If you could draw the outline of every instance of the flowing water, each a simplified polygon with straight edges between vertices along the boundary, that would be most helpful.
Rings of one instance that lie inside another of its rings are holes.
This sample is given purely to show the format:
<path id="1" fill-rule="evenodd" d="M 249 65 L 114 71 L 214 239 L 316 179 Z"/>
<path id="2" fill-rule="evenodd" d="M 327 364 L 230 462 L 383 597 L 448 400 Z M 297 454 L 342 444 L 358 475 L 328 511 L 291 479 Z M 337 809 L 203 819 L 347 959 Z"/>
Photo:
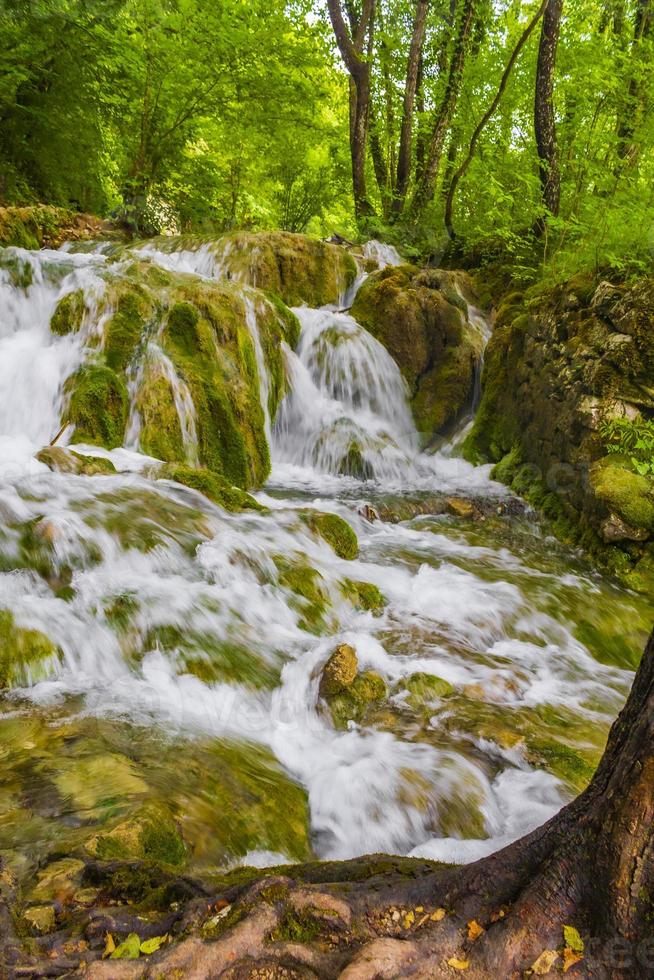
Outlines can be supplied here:
<path id="1" fill-rule="evenodd" d="M 182 827 L 190 869 L 208 874 L 237 862 L 265 864 L 308 857 L 341 858 L 380 850 L 463 862 L 489 852 L 547 819 L 586 782 L 601 752 L 608 728 L 624 700 L 649 626 L 651 604 L 592 573 L 580 557 L 565 550 L 481 468 L 465 463 L 450 446 L 434 456 L 420 453 L 400 371 L 382 346 L 347 314 L 336 309 L 297 309 L 302 329 L 297 350 L 285 349 L 289 389 L 274 425 L 268 415 L 269 382 L 257 326 L 258 294 L 243 285 L 248 328 L 253 338 L 273 465 L 272 477 L 256 497 L 266 510 L 230 515 L 193 490 L 147 475 L 152 460 L 139 453 L 138 388 L 146 371 L 162 372 L 171 384 L 189 463 L 198 459 L 192 396 L 152 333 L 129 371 L 131 406 L 126 445 L 111 452 L 87 446 L 86 453 L 111 457 L 119 473 L 95 477 L 53 473 L 33 455 L 58 432 L 65 409 L 65 382 L 101 340 L 107 275 L 120 276 L 123 263 L 99 249 L 89 253 L 4 251 L 0 282 L 0 610 L 10 610 L 18 626 L 44 632 L 62 652 L 24 673 L 0 700 L 0 848 L 16 871 L 27 877 L 50 856 L 96 849 L 103 834 L 151 804 L 165 809 Z M 320 672 L 337 643 L 355 647 L 360 669 L 383 677 L 388 695 L 369 706 L 362 720 L 337 728 L 319 694 Z M 140 258 L 192 276 L 220 278 L 230 257 L 204 247 L 169 253 L 145 245 Z M 360 556 L 346 562 L 310 530 L 313 510 L 337 514 L 349 520 L 359 538 Z M 58 337 L 49 327 L 60 296 L 82 288 L 85 308 L 80 332 Z M 353 582 L 377 586 L 385 600 L 382 608 L 366 609 Z M 443 501 L 451 496 L 475 500 L 477 519 L 461 516 Z M 397 255 L 370 244 L 366 254 L 385 264 Z M 312 589 L 296 589 L 293 577 L 308 571 Z M 478 311 L 471 312 L 481 332 L 488 328 Z"/>

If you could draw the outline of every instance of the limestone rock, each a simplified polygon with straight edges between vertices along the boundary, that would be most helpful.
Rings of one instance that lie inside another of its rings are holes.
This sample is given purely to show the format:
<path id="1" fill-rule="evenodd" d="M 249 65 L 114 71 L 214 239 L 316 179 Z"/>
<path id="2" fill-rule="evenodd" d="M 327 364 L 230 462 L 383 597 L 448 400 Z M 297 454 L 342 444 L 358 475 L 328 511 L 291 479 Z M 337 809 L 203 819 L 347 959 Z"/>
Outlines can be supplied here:
<path id="1" fill-rule="evenodd" d="M 320 685 L 320 696 L 327 697 L 340 693 L 352 684 L 357 675 L 358 669 L 358 661 L 355 649 L 348 644 L 340 644 L 332 654 L 323 669 Z"/>

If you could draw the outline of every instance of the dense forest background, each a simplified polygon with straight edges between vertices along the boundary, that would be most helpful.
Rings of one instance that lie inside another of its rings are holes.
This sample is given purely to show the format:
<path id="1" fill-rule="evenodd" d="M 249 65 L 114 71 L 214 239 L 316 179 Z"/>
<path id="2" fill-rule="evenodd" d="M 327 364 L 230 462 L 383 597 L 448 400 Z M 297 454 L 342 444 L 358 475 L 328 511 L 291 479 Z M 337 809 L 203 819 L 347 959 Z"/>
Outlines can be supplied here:
<path id="1" fill-rule="evenodd" d="M 237 228 L 276 228 L 313 233 L 374 234 L 403 244 L 421 255 L 439 256 L 452 237 L 469 255 L 507 255 L 517 276 L 532 277 L 543 256 L 553 276 L 604 265 L 639 272 L 651 265 L 654 248 L 654 114 L 649 110 L 654 89 L 654 12 L 651 0 L 431 0 L 372 0 L 318 3 L 300 0 L 0 0 L 0 203 L 9 204 L 50 203 L 124 219 L 144 234 L 170 229 L 215 233 Z M 546 185 L 556 177 L 555 201 Z"/>

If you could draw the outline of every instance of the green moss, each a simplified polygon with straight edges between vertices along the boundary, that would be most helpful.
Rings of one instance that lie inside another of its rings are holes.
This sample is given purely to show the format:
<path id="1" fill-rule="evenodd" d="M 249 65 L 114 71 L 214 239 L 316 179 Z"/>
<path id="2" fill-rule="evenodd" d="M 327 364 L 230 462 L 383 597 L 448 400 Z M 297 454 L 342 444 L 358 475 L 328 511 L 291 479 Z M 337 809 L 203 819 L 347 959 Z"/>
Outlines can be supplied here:
<path id="1" fill-rule="evenodd" d="M 446 349 L 435 367 L 421 377 L 418 389 L 411 405 L 416 427 L 422 438 L 423 444 L 428 445 L 433 437 L 445 431 L 452 426 L 470 404 L 474 385 L 475 366 L 479 358 L 478 352 L 471 343 L 466 343 Z"/>
<path id="2" fill-rule="evenodd" d="M 80 475 L 111 475 L 116 473 L 115 467 L 111 460 L 100 457 L 87 456 L 65 448 L 56 446 L 47 446 L 38 452 L 35 458 L 49 467 L 52 471 Z"/>
<path id="3" fill-rule="evenodd" d="M 306 518 L 312 530 L 318 534 L 331 546 L 338 557 L 348 560 L 353 560 L 358 556 L 359 550 L 358 539 L 353 529 L 344 519 L 334 514 L 313 512 Z"/>
<path id="4" fill-rule="evenodd" d="M 61 656 L 60 652 L 48 637 L 36 630 L 17 627 L 11 612 L 7 610 L 0 610 L 0 688 L 23 686 L 47 675 L 49 666 Z"/>
<path id="5" fill-rule="evenodd" d="M 359 723 L 363 722 L 370 708 L 383 702 L 387 695 L 386 685 L 382 677 L 373 671 L 367 671 L 357 675 L 347 689 L 329 698 L 328 702 L 334 726 L 340 729 L 346 729 L 349 721 Z"/>
<path id="6" fill-rule="evenodd" d="M 97 495 L 96 499 L 78 504 L 77 509 L 89 526 L 102 528 L 117 538 L 125 549 L 133 548 L 146 552 L 160 545 L 175 542 L 188 553 L 194 555 L 198 545 L 211 534 L 205 515 L 198 509 L 172 500 L 156 491 L 121 489 Z"/>
<path id="7" fill-rule="evenodd" d="M 455 691 L 453 685 L 440 677 L 422 672 L 418 672 L 411 675 L 407 680 L 404 686 L 408 693 L 407 702 L 413 707 L 418 708 L 431 701 L 452 695 Z"/>
<path id="8" fill-rule="evenodd" d="M 246 510 L 266 511 L 261 505 L 249 494 L 237 487 L 231 486 L 228 481 L 209 470 L 182 465 L 167 465 L 158 470 L 156 477 L 175 481 L 196 490 L 228 511 L 235 512 Z"/>
<path id="9" fill-rule="evenodd" d="M 33 269 L 29 261 L 25 260 L 22 256 L 18 255 L 5 254 L 0 257 L 0 268 L 9 272 L 10 282 L 18 289 L 26 290 L 33 284 Z"/>
<path id="10" fill-rule="evenodd" d="M 293 592 L 299 599 L 291 603 L 302 614 L 299 624 L 301 628 L 311 632 L 322 632 L 326 624 L 326 613 L 329 607 L 329 597 L 327 591 L 321 584 L 323 580 L 319 572 L 305 562 L 299 560 L 293 561 L 286 557 L 276 556 L 274 560 L 279 573 L 279 584 Z"/>
<path id="11" fill-rule="evenodd" d="M 378 587 L 370 583 L 348 579 L 343 579 L 342 586 L 344 595 L 358 608 L 368 611 L 379 612 L 387 605 L 387 600 L 381 591 Z"/>
<path id="12" fill-rule="evenodd" d="M 642 528 L 654 533 L 654 483 L 649 479 L 619 465 L 610 456 L 591 467 L 590 482 L 595 495 L 610 511 L 614 512 L 634 528 Z"/>
<path id="13" fill-rule="evenodd" d="M 167 378 L 154 367 L 147 372 L 139 389 L 136 401 L 136 406 L 141 416 L 142 424 L 139 441 L 141 452 L 170 463 L 182 463 L 186 457 L 181 427 L 172 389 Z"/>
<path id="14" fill-rule="evenodd" d="M 108 367 L 91 363 L 81 367 L 72 378 L 67 386 L 70 397 L 68 412 L 68 420 L 75 425 L 75 437 L 77 441 L 101 445 L 109 449 L 122 445 L 127 418 L 128 402 L 127 390 L 124 381 Z"/>
<path id="15" fill-rule="evenodd" d="M 58 303 L 50 322 L 50 332 L 60 335 L 79 332 L 86 310 L 86 305 L 83 290 L 79 289 L 65 295 Z"/>
<path id="16" fill-rule="evenodd" d="M 147 651 L 156 648 L 164 649 L 175 656 L 179 662 L 180 669 L 194 675 L 205 683 L 223 682 L 241 684 L 257 689 L 271 689 L 279 683 L 279 668 L 253 651 L 238 643 L 226 641 L 209 633 L 169 626 L 153 629 L 144 640 L 143 649 Z"/>
<path id="17" fill-rule="evenodd" d="M 115 301 L 115 311 L 106 324 L 104 334 L 104 351 L 107 365 L 114 371 L 124 371 L 130 362 L 141 339 L 148 317 L 152 313 L 147 301 L 145 290 L 121 283 L 119 295 Z"/>
<path id="18" fill-rule="evenodd" d="M 140 808 L 134 815 L 119 823 L 112 829 L 97 836 L 87 843 L 87 851 L 102 860 L 143 860 L 174 868 L 182 867 L 186 860 L 186 847 L 173 818 L 167 808 L 162 805 L 150 803 Z"/>
<path id="19" fill-rule="evenodd" d="M 200 315 L 196 307 L 187 302 L 178 302 L 173 305 L 168 313 L 167 328 L 168 334 L 174 343 L 186 354 L 192 356 L 200 352 L 200 344 L 197 327 Z"/>
<path id="20" fill-rule="evenodd" d="M 576 750 L 559 741 L 552 741 L 536 737 L 532 737 L 527 740 L 527 759 L 533 764 L 546 769 L 563 781 L 570 787 L 578 793 L 584 790 L 594 774 L 595 766 Z"/>

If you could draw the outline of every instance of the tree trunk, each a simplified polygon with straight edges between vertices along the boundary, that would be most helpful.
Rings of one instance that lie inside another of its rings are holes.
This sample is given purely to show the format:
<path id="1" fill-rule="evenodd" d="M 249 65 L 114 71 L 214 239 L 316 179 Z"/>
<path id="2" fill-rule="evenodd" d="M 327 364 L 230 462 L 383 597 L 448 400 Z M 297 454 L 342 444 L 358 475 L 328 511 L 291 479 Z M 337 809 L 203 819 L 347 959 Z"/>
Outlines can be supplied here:
<path id="1" fill-rule="evenodd" d="M 445 224 L 450 240 L 455 240 L 455 234 L 453 224 L 453 207 L 456 190 L 459 182 L 467 170 L 473 158 L 477 144 L 483 130 L 497 109 L 507 85 L 513 67 L 522 49 L 528 40 L 538 21 L 543 14 L 549 0 L 542 0 L 541 5 L 524 29 L 510 56 L 503 73 L 495 96 L 473 132 L 465 159 L 453 174 L 446 193 Z"/>
<path id="2" fill-rule="evenodd" d="M 403 113 L 400 134 L 395 195 L 393 210 L 398 215 L 403 209 L 411 171 L 412 143 L 414 107 L 418 83 L 421 57 L 426 27 L 428 0 L 417 0 L 408 60 L 404 94 Z"/>
<path id="3" fill-rule="evenodd" d="M 475 0 L 465 0 L 454 49 L 451 60 L 445 94 L 435 117 L 427 150 L 427 154 L 423 170 L 414 192 L 409 211 L 414 223 L 419 220 L 426 206 L 433 198 L 445 140 L 448 128 L 455 111 L 461 87 L 467 51 L 474 21 L 475 7 Z"/>
<path id="4" fill-rule="evenodd" d="M 538 55 L 536 78 L 534 112 L 534 123 L 539 165 L 542 199 L 546 211 L 553 216 L 558 216 L 560 201 L 560 181 L 553 100 L 554 74 L 557 48 L 559 37 L 563 0 L 549 0 L 544 13 Z M 543 217 L 537 222 L 536 229 L 538 233 L 543 233 L 547 217 Z"/>
<path id="5" fill-rule="evenodd" d="M 348 6 L 351 35 L 344 21 L 340 0 L 328 0 L 329 14 L 339 50 L 350 76 L 350 144 L 354 205 L 357 218 L 371 214 L 373 210 L 367 198 L 366 177 L 365 169 L 370 105 L 370 60 L 362 54 L 367 39 L 369 49 L 372 43 L 375 0 L 364 0 L 363 8 L 360 19 L 356 22 L 352 6 Z"/>
<path id="6" fill-rule="evenodd" d="M 617 133 L 618 139 L 618 158 L 624 162 L 632 162 L 638 157 L 638 150 L 633 141 L 644 110 L 644 95 L 642 81 L 638 78 L 639 72 L 638 63 L 641 59 L 642 42 L 652 37 L 654 33 L 654 5 L 652 0 L 637 0 L 634 18 L 634 32 L 631 46 L 630 75 L 627 87 L 627 95 L 618 119 Z"/>

